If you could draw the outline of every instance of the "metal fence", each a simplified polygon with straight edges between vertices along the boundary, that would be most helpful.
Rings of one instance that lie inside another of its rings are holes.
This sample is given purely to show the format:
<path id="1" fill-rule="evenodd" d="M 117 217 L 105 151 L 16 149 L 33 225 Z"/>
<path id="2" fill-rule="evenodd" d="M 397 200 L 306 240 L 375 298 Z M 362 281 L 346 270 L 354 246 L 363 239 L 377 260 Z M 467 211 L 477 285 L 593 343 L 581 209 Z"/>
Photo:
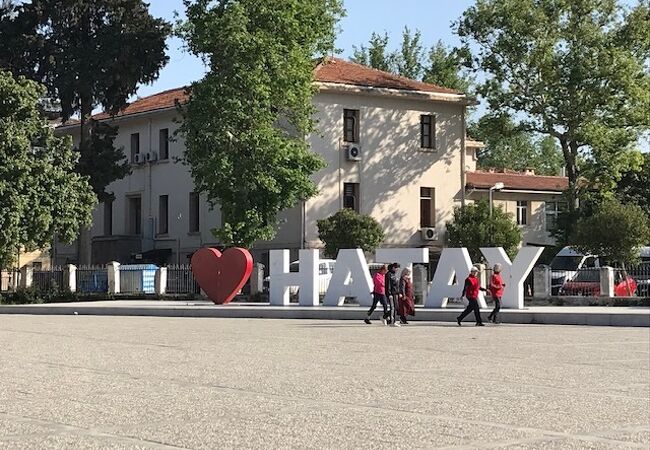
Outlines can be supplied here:
<path id="1" fill-rule="evenodd" d="M 48 291 L 55 291 L 61 289 L 68 284 L 64 282 L 65 278 L 64 277 L 65 272 L 63 268 L 57 266 L 47 270 L 34 270 L 32 277 L 32 286 L 38 290 L 43 292 Z"/>
<path id="2" fill-rule="evenodd" d="M 167 267 L 167 276 L 166 293 L 174 295 L 183 294 L 200 294 L 200 288 L 193 276 L 190 265 L 171 265 Z"/>
<path id="3" fill-rule="evenodd" d="M 108 275 L 106 267 L 100 266 L 79 266 L 76 271 L 76 291 L 82 293 L 104 293 L 108 292 Z"/>
<path id="4" fill-rule="evenodd" d="M 645 262 L 635 266 L 630 267 L 627 271 L 630 277 L 631 277 L 635 280 L 637 287 L 636 292 L 637 296 L 642 297 L 650 297 L 650 262 Z"/>
<path id="5" fill-rule="evenodd" d="M 0 272 L 0 292 L 11 292 L 16 290 L 19 285 L 21 273 L 18 269 L 13 269 L 9 270 Z"/>

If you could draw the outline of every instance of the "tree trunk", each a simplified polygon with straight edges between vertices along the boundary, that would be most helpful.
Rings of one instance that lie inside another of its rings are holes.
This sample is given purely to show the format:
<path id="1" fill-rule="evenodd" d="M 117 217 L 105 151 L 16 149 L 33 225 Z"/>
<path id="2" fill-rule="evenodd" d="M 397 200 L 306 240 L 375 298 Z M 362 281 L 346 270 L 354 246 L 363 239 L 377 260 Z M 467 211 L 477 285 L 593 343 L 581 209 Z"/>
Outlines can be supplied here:
<path id="1" fill-rule="evenodd" d="M 80 139 L 79 148 L 83 148 L 84 143 L 90 141 L 90 128 L 88 124 L 92 114 L 92 96 L 87 93 L 82 93 L 80 96 L 80 110 L 81 114 L 80 121 Z M 79 234 L 77 242 L 77 264 L 82 265 L 90 265 L 91 263 L 92 244 L 90 227 L 82 226 L 79 231 Z"/>
<path id="2" fill-rule="evenodd" d="M 568 188 L 569 200 L 568 209 L 570 214 L 574 213 L 576 209 L 578 197 L 578 171 L 576 162 L 577 156 L 577 146 L 574 141 L 570 141 L 566 138 L 560 138 L 560 142 L 565 160 L 566 173 L 569 183 L 569 190 Z"/>

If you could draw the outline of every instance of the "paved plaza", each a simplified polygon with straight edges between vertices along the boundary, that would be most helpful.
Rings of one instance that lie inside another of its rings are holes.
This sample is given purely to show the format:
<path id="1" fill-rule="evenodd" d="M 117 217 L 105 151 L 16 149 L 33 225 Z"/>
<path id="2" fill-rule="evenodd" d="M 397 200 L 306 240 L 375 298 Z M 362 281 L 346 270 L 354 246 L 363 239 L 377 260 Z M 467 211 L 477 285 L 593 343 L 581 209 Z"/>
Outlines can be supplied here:
<path id="1" fill-rule="evenodd" d="M 553 449 L 576 448 L 605 449 L 649 448 L 650 442 L 650 328 L 510 325 L 475 327 L 469 322 L 459 329 L 455 324 L 421 322 L 400 328 L 343 321 L 82 316 L 39 316 L 1 315 L 0 320 L 0 449 L 95 448 L 127 449 L 230 448 L 448 448 Z"/>

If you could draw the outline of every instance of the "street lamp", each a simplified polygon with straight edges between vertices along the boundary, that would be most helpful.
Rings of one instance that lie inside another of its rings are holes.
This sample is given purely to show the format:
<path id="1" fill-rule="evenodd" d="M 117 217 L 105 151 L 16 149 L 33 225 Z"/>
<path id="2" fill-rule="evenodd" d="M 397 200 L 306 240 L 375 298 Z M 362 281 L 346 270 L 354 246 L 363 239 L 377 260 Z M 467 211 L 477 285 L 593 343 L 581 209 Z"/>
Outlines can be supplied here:
<path id="1" fill-rule="evenodd" d="M 489 213 L 490 217 L 492 217 L 493 205 L 493 191 L 499 191 L 503 189 L 505 187 L 503 182 L 496 182 L 495 185 L 489 188 Z"/>

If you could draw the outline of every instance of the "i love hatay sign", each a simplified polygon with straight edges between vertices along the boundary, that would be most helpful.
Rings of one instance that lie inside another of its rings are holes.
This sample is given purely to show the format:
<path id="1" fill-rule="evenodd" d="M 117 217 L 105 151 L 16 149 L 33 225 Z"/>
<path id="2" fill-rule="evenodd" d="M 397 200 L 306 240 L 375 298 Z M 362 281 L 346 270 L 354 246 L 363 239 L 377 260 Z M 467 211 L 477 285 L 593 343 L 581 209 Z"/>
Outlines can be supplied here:
<path id="1" fill-rule="evenodd" d="M 196 280 L 212 301 L 217 304 L 226 304 L 232 300 L 249 278 L 252 270 L 253 259 L 248 251 L 240 248 L 231 248 L 222 253 L 215 249 L 204 248 L 196 252 L 192 259 L 192 270 Z M 319 306 L 319 253 L 317 249 L 299 250 L 299 272 L 289 272 L 289 250 L 270 250 L 270 305 L 288 306 L 290 301 L 290 287 L 298 287 L 299 305 L 304 306 Z M 341 306 L 346 297 L 356 297 L 360 305 L 368 307 L 371 303 L 372 282 L 366 258 L 361 249 L 344 249 L 339 251 L 333 273 L 323 301 L 323 306 Z M 444 248 L 424 303 L 424 308 L 445 308 L 449 298 L 461 297 L 464 279 L 469 274 L 472 264 L 467 248 Z M 524 301 L 523 283 L 543 251 L 543 247 L 522 247 L 513 262 L 501 247 L 480 248 L 489 265 L 499 264 L 503 267 L 501 274 L 506 286 L 502 298 L 502 307 L 507 308 L 523 309 Z M 421 248 L 400 249 L 377 249 L 374 261 L 390 263 L 397 262 L 402 267 L 409 267 L 416 263 L 428 263 L 429 250 Z M 486 306 L 482 293 L 479 299 L 482 308 Z"/>

